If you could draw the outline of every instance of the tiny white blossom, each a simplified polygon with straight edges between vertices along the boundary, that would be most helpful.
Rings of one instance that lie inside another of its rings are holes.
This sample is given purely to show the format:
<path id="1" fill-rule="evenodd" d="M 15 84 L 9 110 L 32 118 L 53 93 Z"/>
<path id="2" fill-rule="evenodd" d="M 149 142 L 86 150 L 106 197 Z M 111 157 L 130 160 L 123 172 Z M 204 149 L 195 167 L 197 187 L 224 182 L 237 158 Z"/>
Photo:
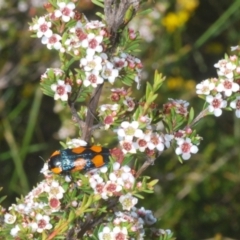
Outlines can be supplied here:
<path id="1" fill-rule="evenodd" d="M 52 228 L 52 224 L 49 223 L 50 219 L 50 217 L 46 215 L 43 215 L 38 213 L 36 216 L 36 222 L 34 222 L 31 224 L 32 230 L 35 232 L 36 231 L 40 233 L 41 233 L 46 229 L 48 230 Z"/>
<path id="2" fill-rule="evenodd" d="M 214 89 L 215 85 L 213 82 L 209 81 L 209 79 L 207 79 L 196 85 L 196 93 L 200 95 L 200 94 L 209 95 L 212 90 Z"/>
<path id="3" fill-rule="evenodd" d="M 239 50 L 239 46 L 237 45 L 238 46 L 233 46 L 231 47 L 231 51 Z"/>
<path id="4" fill-rule="evenodd" d="M 69 141 L 67 143 L 68 148 L 73 148 L 82 146 L 86 146 L 87 144 L 87 142 L 81 139 L 73 138 L 75 139 L 72 139 Z"/>
<path id="5" fill-rule="evenodd" d="M 40 169 L 40 173 L 41 173 L 46 176 L 48 176 L 50 173 L 48 166 L 48 165 L 47 161 L 46 164 L 45 162 L 41 170 Z"/>
<path id="6" fill-rule="evenodd" d="M 67 3 L 63 2 L 60 2 L 56 4 L 59 6 L 59 9 L 55 10 L 55 15 L 57 18 L 61 17 L 64 22 L 66 22 L 70 21 L 70 19 L 74 17 L 75 13 L 74 15 L 75 4 L 73 2 Z"/>
<path id="7" fill-rule="evenodd" d="M 63 198 L 63 194 L 65 191 L 59 184 L 57 181 L 52 181 L 50 185 L 46 186 L 44 190 L 46 192 L 51 196 L 53 196 L 59 199 Z"/>
<path id="8" fill-rule="evenodd" d="M 10 234 L 14 237 L 16 237 L 20 229 L 18 225 L 15 226 L 15 227 L 11 229 Z"/>
<path id="9" fill-rule="evenodd" d="M 52 30 L 50 29 L 52 24 L 49 20 L 49 23 L 44 17 L 40 17 L 37 22 L 33 27 L 33 30 L 37 31 L 37 37 L 40 38 L 43 36 L 46 36 L 48 39 L 52 34 Z"/>
<path id="10" fill-rule="evenodd" d="M 103 78 L 108 80 L 111 84 L 113 84 L 116 78 L 116 76 L 117 78 L 119 74 L 118 69 L 114 69 L 114 65 L 110 62 L 108 60 L 103 68 L 102 72 L 102 76 Z"/>
<path id="11" fill-rule="evenodd" d="M 142 138 L 143 134 L 142 130 L 137 127 L 139 127 L 139 123 L 137 121 L 129 122 L 125 121 L 121 123 L 121 128 L 118 129 L 117 133 L 119 138 L 121 139 L 125 138 L 124 139 L 128 141 L 132 141 L 133 139 L 133 137 Z"/>
<path id="12" fill-rule="evenodd" d="M 95 55 L 91 56 L 93 55 L 87 55 L 86 57 L 81 59 L 80 62 L 80 66 L 84 68 L 85 71 L 90 71 L 94 70 L 98 71 L 102 70 L 102 58 L 99 56 Z"/>
<path id="13" fill-rule="evenodd" d="M 221 68 L 217 71 L 219 76 L 225 76 L 227 78 L 231 78 L 229 79 L 233 78 L 234 75 L 233 72 L 236 68 L 237 66 L 234 64 L 230 62 L 227 62 L 225 66 L 223 67 L 219 67 Z"/>
<path id="14" fill-rule="evenodd" d="M 96 52 L 101 53 L 103 51 L 103 47 L 101 45 L 103 38 L 104 37 L 100 35 L 96 36 L 94 33 L 90 33 L 86 36 L 88 37 L 82 41 L 82 47 L 87 49 L 87 55 L 89 55 L 93 56 L 95 53 Z"/>
<path id="15" fill-rule="evenodd" d="M 163 151 L 164 149 L 164 145 L 165 141 L 164 138 L 157 133 L 152 133 L 151 136 L 150 141 L 148 143 L 148 147 L 151 151 L 152 150 L 156 148 L 159 151 Z"/>
<path id="16" fill-rule="evenodd" d="M 221 79 L 219 84 L 216 89 L 217 89 L 218 92 L 224 92 L 224 93 L 227 97 L 231 96 L 233 92 L 237 92 L 239 90 L 239 86 L 235 81 L 234 83 L 233 79 Z"/>
<path id="17" fill-rule="evenodd" d="M 106 226 L 106 227 L 103 228 L 102 232 L 99 232 L 98 235 L 99 240 L 115 240 L 114 235 L 110 228 Z"/>
<path id="18" fill-rule="evenodd" d="M 213 112 L 213 114 L 217 117 L 221 115 L 222 113 L 222 108 L 225 108 L 227 105 L 227 101 L 226 101 L 222 99 L 222 95 L 219 93 L 215 96 L 210 95 L 206 97 L 206 101 L 210 104 L 208 107 L 209 112 Z"/>
<path id="19" fill-rule="evenodd" d="M 84 86 L 88 87 L 88 86 L 92 85 L 91 86 L 95 88 L 98 86 L 96 85 L 102 84 L 104 80 L 99 76 L 99 72 L 95 70 L 94 70 L 90 72 L 86 72 L 85 75 L 86 73 L 86 77 L 83 82 Z"/>
<path id="20" fill-rule="evenodd" d="M 54 99 L 56 100 L 61 99 L 63 101 L 67 101 L 68 99 L 68 93 L 72 92 L 71 91 L 71 87 L 68 83 L 64 84 L 66 83 L 62 80 L 58 80 L 57 84 L 52 84 L 51 87 L 52 90 L 55 91 Z"/>
<path id="21" fill-rule="evenodd" d="M 225 69 L 226 66 L 228 62 L 226 59 L 222 59 L 217 62 L 219 63 L 214 64 L 214 67 L 217 68 L 221 69 Z"/>
<path id="22" fill-rule="evenodd" d="M 9 213 L 6 213 L 4 216 L 4 222 L 8 224 L 13 224 L 15 222 L 16 218 L 16 216 Z"/>
<path id="23" fill-rule="evenodd" d="M 62 46 L 61 42 L 59 41 L 63 38 L 59 35 L 57 34 L 53 34 L 49 37 L 43 36 L 41 42 L 43 43 L 41 44 L 46 44 L 48 49 L 54 49 L 59 50 Z"/>
<path id="24" fill-rule="evenodd" d="M 134 143 L 130 140 L 131 141 L 125 140 L 121 140 L 120 142 L 119 140 L 119 144 L 121 145 L 122 150 L 124 154 L 131 153 L 136 153 L 136 151 L 137 147 L 135 143 Z"/>
<path id="25" fill-rule="evenodd" d="M 195 153 L 194 154 L 198 152 L 198 147 L 194 145 L 191 143 L 191 139 L 189 138 L 184 139 L 180 138 L 178 138 L 177 141 L 178 146 L 175 151 L 177 155 L 182 155 L 182 157 L 184 160 L 188 160 L 191 156 L 191 153 Z"/>
<path id="26" fill-rule="evenodd" d="M 119 228 L 121 227 L 117 226 L 113 228 L 114 237 L 116 237 L 113 239 L 119 240 L 117 239 L 126 240 L 128 239 L 128 232 L 126 227 Z"/>
<path id="27" fill-rule="evenodd" d="M 149 134 L 143 134 L 143 135 L 142 137 L 137 139 L 137 145 L 138 149 L 140 152 L 144 152 L 148 146 L 148 142 L 149 143 L 151 139 L 151 135 Z"/>
<path id="28" fill-rule="evenodd" d="M 125 195 L 120 196 L 119 201 L 122 205 L 123 210 L 127 210 L 130 211 L 131 209 L 132 208 L 137 204 L 138 200 L 138 199 L 134 197 L 129 193 L 128 193 Z"/>

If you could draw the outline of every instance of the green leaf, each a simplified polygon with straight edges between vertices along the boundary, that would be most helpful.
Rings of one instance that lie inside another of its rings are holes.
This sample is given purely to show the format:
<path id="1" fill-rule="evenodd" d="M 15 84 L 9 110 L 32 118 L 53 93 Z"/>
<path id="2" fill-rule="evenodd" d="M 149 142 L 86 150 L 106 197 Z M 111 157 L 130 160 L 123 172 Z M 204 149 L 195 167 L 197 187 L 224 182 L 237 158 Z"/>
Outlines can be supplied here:
<path id="1" fill-rule="evenodd" d="M 151 9 L 147 9 L 142 11 L 138 13 L 137 12 L 137 16 L 141 16 L 146 15 L 152 12 L 154 10 Z"/>
<path id="2" fill-rule="evenodd" d="M 191 110 L 190 108 L 189 114 L 188 125 L 190 125 L 194 118 L 194 110 L 191 106 Z"/>
<path id="3" fill-rule="evenodd" d="M 104 8 L 104 4 L 102 3 L 105 1 L 101 0 L 92 0 L 92 4 L 93 3 L 98 6 Z"/>
<path id="4" fill-rule="evenodd" d="M 158 182 L 160 180 L 157 179 L 155 179 L 148 183 L 148 186 L 152 186 L 151 187 L 155 186 Z"/>
<path id="5" fill-rule="evenodd" d="M 8 196 L 4 196 L 0 198 L 0 203 L 2 203 L 7 197 Z"/>
<path id="6" fill-rule="evenodd" d="M 105 15 L 100 12 L 97 12 L 96 15 L 98 16 L 103 20 L 105 20 Z"/>
<path id="7" fill-rule="evenodd" d="M 140 199 L 144 199 L 144 197 L 142 195 L 135 193 L 133 195 L 138 198 Z"/>
<path id="8" fill-rule="evenodd" d="M 147 100 L 151 92 L 153 91 L 152 88 L 151 84 L 148 82 L 147 81 L 146 92 L 146 100 Z"/>

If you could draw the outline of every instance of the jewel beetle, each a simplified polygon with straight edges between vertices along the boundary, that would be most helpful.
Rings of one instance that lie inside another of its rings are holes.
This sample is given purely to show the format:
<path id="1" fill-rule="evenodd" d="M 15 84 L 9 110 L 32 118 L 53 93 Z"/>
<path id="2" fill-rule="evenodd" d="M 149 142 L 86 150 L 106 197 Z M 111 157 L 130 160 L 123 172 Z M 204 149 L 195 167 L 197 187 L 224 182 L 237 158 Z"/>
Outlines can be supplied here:
<path id="1" fill-rule="evenodd" d="M 78 147 L 70 149 L 65 149 L 56 151 L 53 153 L 48 161 L 48 169 L 54 173 L 59 174 L 67 174 L 70 172 L 81 171 L 85 171 L 85 172 L 95 168 L 99 168 L 105 165 L 109 162 L 110 152 L 108 148 L 102 148 L 104 147 L 93 145 L 95 146 L 82 147 Z"/>

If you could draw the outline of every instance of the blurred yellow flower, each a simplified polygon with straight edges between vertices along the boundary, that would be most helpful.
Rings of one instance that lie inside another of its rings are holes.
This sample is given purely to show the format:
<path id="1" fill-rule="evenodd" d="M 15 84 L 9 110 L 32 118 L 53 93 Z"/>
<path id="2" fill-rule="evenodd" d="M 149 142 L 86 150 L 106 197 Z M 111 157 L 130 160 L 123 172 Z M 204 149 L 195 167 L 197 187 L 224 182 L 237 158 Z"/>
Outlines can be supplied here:
<path id="1" fill-rule="evenodd" d="M 177 0 L 176 9 L 177 9 L 176 12 L 170 12 L 163 18 L 162 23 L 166 28 L 168 32 L 174 32 L 177 28 L 181 28 L 189 19 L 192 13 L 197 7 L 199 4 L 199 0 Z"/>
<path id="2" fill-rule="evenodd" d="M 168 32 L 172 32 L 176 30 L 176 29 L 181 27 L 186 23 L 190 16 L 188 12 L 186 11 L 181 11 L 177 13 L 170 12 L 163 18 L 162 23 L 166 28 Z"/>
<path id="3" fill-rule="evenodd" d="M 176 90 L 180 88 L 182 88 L 182 86 L 184 83 L 184 82 L 183 78 L 179 77 L 172 77 L 168 78 L 166 82 L 169 90 Z"/>
<path id="4" fill-rule="evenodd" d="M 187 11 L 192 12 L 196 9 L 199 4 L 199 1 L 197 0 L 177 0 L 177 3 L 180 9 L 185 9 Z"/>
<path id="5" fill-rule="evenodd" d="M 178 89 L 187 90 L 191 90 L 195 89 L 195 86 L 196 84 L 194 80 L 185 80 L 181 77 L 172 77 L 168 78 L 166 82 L 167 84 L 168 89 L 171 90 L 180 90 Z"/>

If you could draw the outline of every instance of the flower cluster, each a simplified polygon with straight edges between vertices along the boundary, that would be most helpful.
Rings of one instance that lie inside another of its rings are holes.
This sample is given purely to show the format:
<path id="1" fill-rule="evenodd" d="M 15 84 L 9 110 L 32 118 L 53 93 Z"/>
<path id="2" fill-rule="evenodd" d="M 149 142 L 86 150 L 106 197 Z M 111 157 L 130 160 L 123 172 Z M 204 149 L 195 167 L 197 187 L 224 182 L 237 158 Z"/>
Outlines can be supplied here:
<path id="1" fill-rule="evenodd" d="M 143 239 L 146 235 L 146 231 L 149 231 L 148 236 L 157 236 L 172 235 L 171 231 L 169 230 L 157 229 L 152 228 L 148 229 L 145 228 L 145 226 L 150 226 L 154 224 L 157 220 L 153 215 L 151 210 L 145 210 L 143 207 L 139 209 L 134 207 L 130 211 L 120 212 L 122 211 L 116 212 L 115 211 L 115 216 L 112 222 L 114 224 L 107 224 L 109 225 L 103 227 L 102 231 L 98 233 L 98 237 L 102 240 L 107 239 L 111 240 L 124 239 L 129 239 L 129 234 L 136 236 L 136 238 L 130 238 L 133 239 Z M 125 227 L 127 224 L 128 228 Z"/>
<path id="2" fill-rule="evenodd" d="M 133 187 L 135 183 L 135 178 L 131 172 L 131 168 L 127 166 L 123 166 L 121 167 L 119 163 L 118 164 L 117 162 L 113 164 L 113 170 L 114 171 L 109 174 L 109 178 L 106 182 L 98 173 L 93 174 L 90 178 L 89 181 L 90 185 L 94 191 L 95 194 L 100 195 L 102 199 L 107 199 L 110 197 L 117 196 L 121 196 L 120 199 L 121 204 L 122 202 L 123 209 L 130 208 L 134 206 L 137 202 L 137 199 L 129 195 L 123 197 L 123 195 L 122 195 L 124 191 L 133 189 Z M 126 202 L 126 200 L 128 196 L 128 200 Z M 132 201 L 129 201 L 131 197 Z M 132 202 L 132 204 L 129 203 Z M 126 204 L 128 203 L 129 205 Z"/>
<path id="3" fill-rule="evenodd" d="M 200 138 L 198 137 L 194 137 L 192 130 L 190 128 L 186 131 L 179 131 L 172 134 L 162 134 L 164 133 L 159 134 L 158 132 L 152 130 L 150 125 L 146 128 L 145 132 L 139 128 L 139 124 L 137 121 L 129 122 L 125 121 L 121 123 L 120 127 L 117 131 L 117 133 L 122 150 L 124 154 L 129 153 L 145 152 L 148 156 L 155 156 L 156 151 L 158 152 L 162 152 L 166 149 L 170 147 L 171 143 L 176 142 L 177 146 L 175 151 L 177 155 L 181 155 L 184 160 L 188 160 L 192 154 L 198 153 L 198 148 L 196 144 L 198 145 Z M 193 144 L 191 139 L 194 139 L 195 144 Z M 182 110 L 183 115 L 186 112 Z"/>
<path id="4" fill-rule="evenodd" d="M 55 74 L 47 75 L 47 78 L 42 78 L 42 83 L 44 93 L 51 96 L 54 95 L 55 100 L 60 99 L 63 101 L 67 101 L 70 95 L 76 87 L 95 88 L 106 80 L 113 85 L 117 78 L 121 78 L 123 72 L 128 74 L 128 80 L 122 79 L 123 82 L 129 85 L 134 80 L 139 88 L 140 84 L 140 75 L 142 68 L 142 64 L 139 59 L 121 51 L 113 57 L 109 57 L 107 54 L 107 49 L 111 46 L 109 42 L 109 34 L 104 23 L 100 21 L 87 21 L 83 14 L 80 14 L 75 11 L 76 5 L 72 2 L 68 3 L 62 2 L 58 2 L 56 6 L 49 4 L 45 6 L 50 12 L 47 15 L 35 18 L 30 26 L 30 31 L 34 32 L 36 37 L 41 38 L 42 43 L 46 45 L 48 49 L 54 49 L 60 51 L 60 53 L 75 62 L 78 62 L 79 68 L 75 70 L 75 76 L 71 77 L 70 79 L 65 75 L 60 78 Z M 133 36 L 133 31 L 129 31 L 129 36 Z M 51 92 L 49 89 L 48 85 L 51 85 Z M 132 41 L 136 38 L 129 38 Z"/>
<path id="5" fill-rule="evenodd" d="M 197 94 L 205 98 L 208 104 L 208 111 L 213 114 L 217 117 L 222 114 L 222 109 L 227 108 L 236 109 L 235 115 L 239 118 L 240 116 L 240 112 L 239 89 L 240 91 L 239 80 L 240 70 L 239 59 L 237 55 L 230 55 L 232 56 L 227 56 L 223 59 L 219 61 L 214 66 L 217 70 L 218 78 L 213 78 L 207 79 L 203 81 L 196 86 L 196 90 Z M 238 48 L 235 49 L 238 50 Z"/>
<path id="6" fill-rule="evenodd" d="M 13 205 L 9 207 L 8 212 L 6 212 L 4 216 L 4 220 L 7 225 L 6 227 L 10 229 L 10 235 L 13 237 L 17 237 L 26 236 L 27 233 L 29 237 L 35 236 L 35 233 L 41 233 L 52 228 L 52 223 L 51 225 L 50 220 L 52 213 L 60 211 L 61 205 L 60 201 L 63 197 L 65 190 L 60 186 L 59 182 L 49 178 L 41 182 L 23 199 L 18 200 L 18 203 Z"/>

